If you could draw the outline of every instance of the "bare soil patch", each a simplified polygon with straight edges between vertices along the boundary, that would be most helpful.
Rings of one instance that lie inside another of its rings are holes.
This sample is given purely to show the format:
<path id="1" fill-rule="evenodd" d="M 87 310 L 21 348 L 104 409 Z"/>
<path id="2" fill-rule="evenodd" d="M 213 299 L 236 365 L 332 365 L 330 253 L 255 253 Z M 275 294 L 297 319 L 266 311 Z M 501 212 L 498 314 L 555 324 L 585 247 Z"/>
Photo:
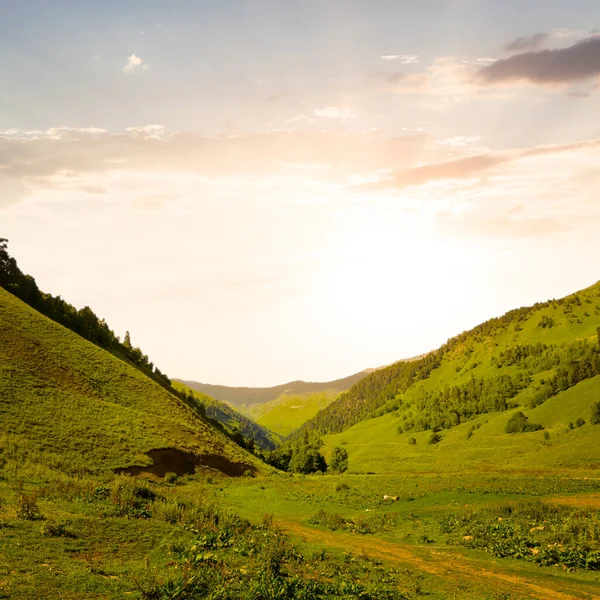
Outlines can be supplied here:
<path id="1" fill-rule="evenodd" d="M 242 463 L 233 462 L 222 456 L 207 454 L 197 454 L 174 448 L 163 448 L 159 449 L 153 449 L 145 454 L 153 461 L 152 465 L 141 466 L 137 465 L 115 469 L 114 473 L 124 473 L 132 475 L 147 474 L 152 474 L 159 477 L 163 477 L 168 473 L 174 473 L 180 476 L 194 474 L 198 466 L 216 470 L 230 477 L 240 477 L 247 471 L 256 472 L 255 467 Z"/>

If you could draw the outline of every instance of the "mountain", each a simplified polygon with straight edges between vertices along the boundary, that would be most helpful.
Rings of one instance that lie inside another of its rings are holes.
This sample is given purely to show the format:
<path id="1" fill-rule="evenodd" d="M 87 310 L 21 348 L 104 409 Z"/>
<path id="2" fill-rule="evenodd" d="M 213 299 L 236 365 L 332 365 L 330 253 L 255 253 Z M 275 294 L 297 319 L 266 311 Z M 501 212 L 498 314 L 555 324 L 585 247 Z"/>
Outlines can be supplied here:
<path id="1" fill-rule="evenodd" d="M 348 389 L 363 378 L 367 374 L 366 370 L 350 376 L 330 382 L 313 382 L 295 381 L 272 387 L 232 387 L 220 385 L 207 384 L 189 380 L 178 380 L 191 388 L 207 395 L 235 406 L 246 407 L 257 404 L 261 404 L 275 400 L 283 395 L 303 395 L 332 390 L 343 391 Z"/>
<path id="2" fill-rule="evenodd" d="M 328 445 L 344 444 L 350 455 L 350 464 L 359 469 L 392 471 L 420 464 L 423 469 L 442 464 L 456 467 L 458 457 L 473 464 L 482 461 L 492 464 L 536 464 L 532 457 L 543 451 L 543 464 L 563 465 L 600 464 L 600 458 L 593 441 L 600 431 L 589 423 L 592 407 L 600 398 L 600 283 L 559 300 L 551 300 L 511 311 L 501 317 L 490 320 L 451 339 L 439 349 L 414 361 L 396 364 L 369 374 L 303 425 L 294 436 L 313 431 L 325 436 Z M 521 433 L 506 433 L 508 419 L 519 413 L 526 415 Z"/>
<path id="3" fill-rule="evenodd" d="M 2 425 L 0 448 L 3 459 L 22 464 L 26 462 L 70 473 L 147 472 L 163 475 L 168 471 L 180 474 L 193 472 L 196 467 L 214 468 L 230 475 L 259 470 L 265 466 L 208 423 L 199 405 L 187 404 L 138 369 L 41 314 L 0 287 L 0 421 Z"/>
<path id="4" fill-rule="evenodd" d="M 203 405 L 207 415 L 222 424 L 230 434 L 234 434 L 238 432 L 247 440 L 252 440 L 259 447 L 264 450 L 270 450 L 274 449 L 280 440 L 278 436 L 261 424 L 242 414 L 226 403 L 215 399 L 203 393 L 193 390 L 182 382 L 174 381 L 172 383 L 175 389 L 192 395 L 195 399 Z"/>
<path id="5" fill-rule="evenodd" d="M 373 370 L 366 370 L 348 377 L 334 381 L 321 383 L 296 381 L 268 388 L 232 387 L 199 383 L 194 381 L 175 380 L 178 382 L 198 392 L 230 405 L 255 421 L 258 425 L 271 431 L 280 436 L 287 436 L 329 404 L 343 391 L 348 389 Z M 215 418 L 221 421 L 225 416 L 221 409 Z"/>

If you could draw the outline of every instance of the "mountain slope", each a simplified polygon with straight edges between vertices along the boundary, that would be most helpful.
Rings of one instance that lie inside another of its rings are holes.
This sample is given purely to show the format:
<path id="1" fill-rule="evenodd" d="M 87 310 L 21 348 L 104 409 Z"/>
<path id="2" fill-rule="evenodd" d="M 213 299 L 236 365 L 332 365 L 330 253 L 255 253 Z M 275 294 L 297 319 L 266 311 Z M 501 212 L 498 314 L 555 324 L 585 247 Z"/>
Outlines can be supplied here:
<path id="1" fill-rule="evenodd" d="M 42 315 L 0 287 L 0 445 L 6 458 L 43 464 L 69 472 L 103 472 L 135 466 L 144 467 L 163 459 L 177 471 L 178 466 L 189 471 L 195 461 L 198 465 L 213 466 L 231 474 L 241 474 L 245 469 L 258 470 L 261 464 L 202 419 L 200 414 L 135 368 Z M 171 449 L 169 456 L 161 458 L 160 449 Z"/>
<path id="2" fill-rule="evenodd" d="M 338 439 L 351 443 L 346 433 L 372 442 L 371 452 L 380 457 L 390 457 L 378 444 L 396 445 L 396 437 L 406 435 L 405 441 L 420 434 L 430 436 L 432 431 L 439 431 L 442 438 L 449 438 L 455 429 L 468 428 L 485 416 L 484 420 L 498 417 L 504 425 L 517 406 L 527 414 L 532 411 L 531 421 L 544 406 L 562 407 L 560 399 L 580 386 L 595 386 L 596 377 L 600 374 L 600 346 L 597 329 L 600 325 L 600 282 L 561 300 L 554 300 L 511 311 L 502 317 L 491 320 L 450 340 L 438 350 L 412 363 L 397 364 L 367 376 L 303 426 L 297 435 L 306 430 L 327 434 L 341 434 Z M 590 407 L 583 404 L 578 408 L 584 420 Z M 563 422 L 567 416 L 556 414 L 557 422 Z"/>
<path id="3" fill-rule="evenodd" d="M 244 438 L 253 440 L 258 447 L 267 450 L 271 450 L 275 448 L 279 440 L 278 436 L 261 424 L 242 414 L 224 402 L 220 401 L 200 392 L 193 390 L 183 383 L 178 381 L 173 381 L 172 385 L 177 390 L 192 394 L 196 399 L 204 405 L 207 416 L 219 422 L 231 433 L 240 432 Z"/>
<path id="4" fill-rule="evenodd" d="M 321 410 L 330 404 L 340 394 L 340 390 L 334 389 L 304 394 L 283 394 L 274 400 L 265 403 L 252 405 L 248 410 L 257 423 L 283 436 L 287 436 L 317 414 Z"/>
<path id="5" fill-rule="evenodd" d="M 520 407 L 504 412 L 495 412 L 479 416 L 471 421 L 440 432 L 441 442 L 430 444 L 431 431 L 397 433 L 399 419 L 397 414 L 391 413 L 372 419 L 364 420 L 343 432 L 324 436 L 326 455 L 335 446 L 342 446 L 349 452 L 351 472 L 384 473 L 417 472 L 461 472 L 465 470 L 482 472 L 503 470 L 539 473 L 546 471 L 561 474 L 577 471 L 596 476 L 600 467 L 600 452 L 598 445 L 600 426 L 590 424 L 591 405 L 600 400 L 600 376 L 596 376 L 558 394 L 535 408 Z M 544 430 L 527 433 L 507 434 L 505 428 L 510 417 L 521 409 L 528 417 L 530 422 L 542 424 Z M 581 426 L 575 425 L 579 418 L 587 422 Z"/>

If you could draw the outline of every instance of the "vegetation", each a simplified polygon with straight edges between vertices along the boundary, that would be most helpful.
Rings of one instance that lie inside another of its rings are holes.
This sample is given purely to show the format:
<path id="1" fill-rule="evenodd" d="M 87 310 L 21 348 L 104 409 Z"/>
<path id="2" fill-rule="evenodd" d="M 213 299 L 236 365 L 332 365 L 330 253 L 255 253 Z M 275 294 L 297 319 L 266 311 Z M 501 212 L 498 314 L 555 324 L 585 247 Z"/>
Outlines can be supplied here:
<path id="1" fill-rule="evenodd" d="M 507 423 L 505 430 L 508 434 L 536 431 L 543 429 L 543 426 L 539 424 L 530 423 L 527 416 L 523 412 L 519 411 L 512 416 Z"/>
<path id="2" fill-rule="evenodd" d="M 401 362 L 368 375 L 300 428 L 298 435 L 303 431 L 315 431 L 322 435 L 340 433 L 367 419 L 374 419 L 393 412 L 401 419 L 396 426 L 397 433 L 453 428 L 480 415 L 509 410 L 520 405 L 525 398 L 529 406 L 534 407 L 586 380 L 596 377 L 600 372 L 600 338 L 597 330 L 600 319 L 600 284 L 590 288 L 561 300 L 554 300 L 511 311 L 502 317 L 490 320 L 475 328 L 451 339 L 438 350 L 411 362 Z M 583 307 L 596 304 L 593 315 Z"/>
<path id="3" fill-rule="evenodd" d="M 600 401 L 597 401 L 592 407 L 590 420 L 593 425 L 598 424 L 600 424 Z"/>
<path id="4" fill-rule="evenodd" d="M 275 448 L 279 439 L 275 434 L 253 420 L 237 411 L 227 404 L 192 389 L 180 382 L 174 380 L 172 386 L 181 393 L 186 394 L 190 401 L 203 406 L 206 415 L 211 419 L 219 423 L 234 441 L 246 449 L 252 452 L 256 449 L 271 450 Z"/>
<path id="5" fill-rule="evenodd" d="M 338 388 L 303 394 L 291 394 L 285 393 L 275 399 L 265 403 L 252 405 L 247 408 L 248 413 L 262 426 L 283 436 L 287 436 L 297 429 L 304 423 L 313 417 L 322 409 L 329 405 L 343 391 Z"/>
<path id="6" fill-rule="evenodd" d="M 329 466 L 329 470 L 335 473 L 342 473 L 348 470 L 348 454 L 347 450 L 341 447 L 337 446 L 332 449 Z"/>
<path id="7" fill-rule="evenodd" d="M 289 442 L 277 449 L 269 453 L 266 457 L 267 462 L 271 465 L 282 471 L 288 471 L 294 473 L 308 474 L 318 472 L 324 473 L 327 469 L 327 464 L 324 457 L 319 450 L 323 444 L 322 440 L 316 436 L 312 436 L 307 433 L 301 438 L 295 441 Z"/>

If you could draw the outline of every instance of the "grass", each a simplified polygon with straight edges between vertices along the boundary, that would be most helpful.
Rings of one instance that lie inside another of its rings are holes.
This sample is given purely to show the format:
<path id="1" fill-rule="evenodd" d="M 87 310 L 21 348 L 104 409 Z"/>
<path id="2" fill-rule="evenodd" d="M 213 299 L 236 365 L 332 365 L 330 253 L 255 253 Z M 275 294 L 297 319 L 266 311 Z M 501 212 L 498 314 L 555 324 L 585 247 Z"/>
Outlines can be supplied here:
<path id="1" fill-rule="evenodd" d="M 207 453 L 221 455 L 232 461 L 245 462 L 259 468 L 258 462 L 204 422 L 198 415 L 172 395 L 134 368 L 38 313 L 4 290 L 0 288 L 0 312 L 2 319 L 0 330 L 0 449 L 5 460 L 17 471 L 26 463 L 72 473 L 100 473 L 135 464 L 150 464 L 145 453 L 154 448 L 176 448 L 197 453 Z"/>
<path id="2" fill-rule="evenodd" d="M 341 390 L 332 389 L 306 394 L 283 394 L 274 400 L 261 404 L 252 405 L 248 409 L 253 418 L 261 425 L 285 437 L 315 415 L 318 411 L 327 406 L 338 396 Z"/>
<path id="3" fill-rule="evenodd" d="M 0 597 L 23 600 L 38 596 L 43 589 L 48 598 L 141 598 L 290 599 L 369 598 L 376 600 L 428 598 L 435 600 L 454 598 L 466 600 L 592 598 L 600 583 L 594 557 L 600 546 L 600 481 L 555 475 L 536 477 L 514 474 L 410 475 L 264 476 L 236 479 L 205 473 L 182 478 L 176 483 L 123 476 L 74 476 L 47 470 L 41 478 L 29 477 L 24 484 L 4 467 L 0 472 Z M 23 494 L 38 507 L 35 519 L 18 517 Z M 383 492 L 399 496 L 397 503 L 383 501 Z M 520 552 L 521 548 L 540 548 L 540 552 Z M 592 559 L 585 563 L 578 561 L 579 554 Z"/>

